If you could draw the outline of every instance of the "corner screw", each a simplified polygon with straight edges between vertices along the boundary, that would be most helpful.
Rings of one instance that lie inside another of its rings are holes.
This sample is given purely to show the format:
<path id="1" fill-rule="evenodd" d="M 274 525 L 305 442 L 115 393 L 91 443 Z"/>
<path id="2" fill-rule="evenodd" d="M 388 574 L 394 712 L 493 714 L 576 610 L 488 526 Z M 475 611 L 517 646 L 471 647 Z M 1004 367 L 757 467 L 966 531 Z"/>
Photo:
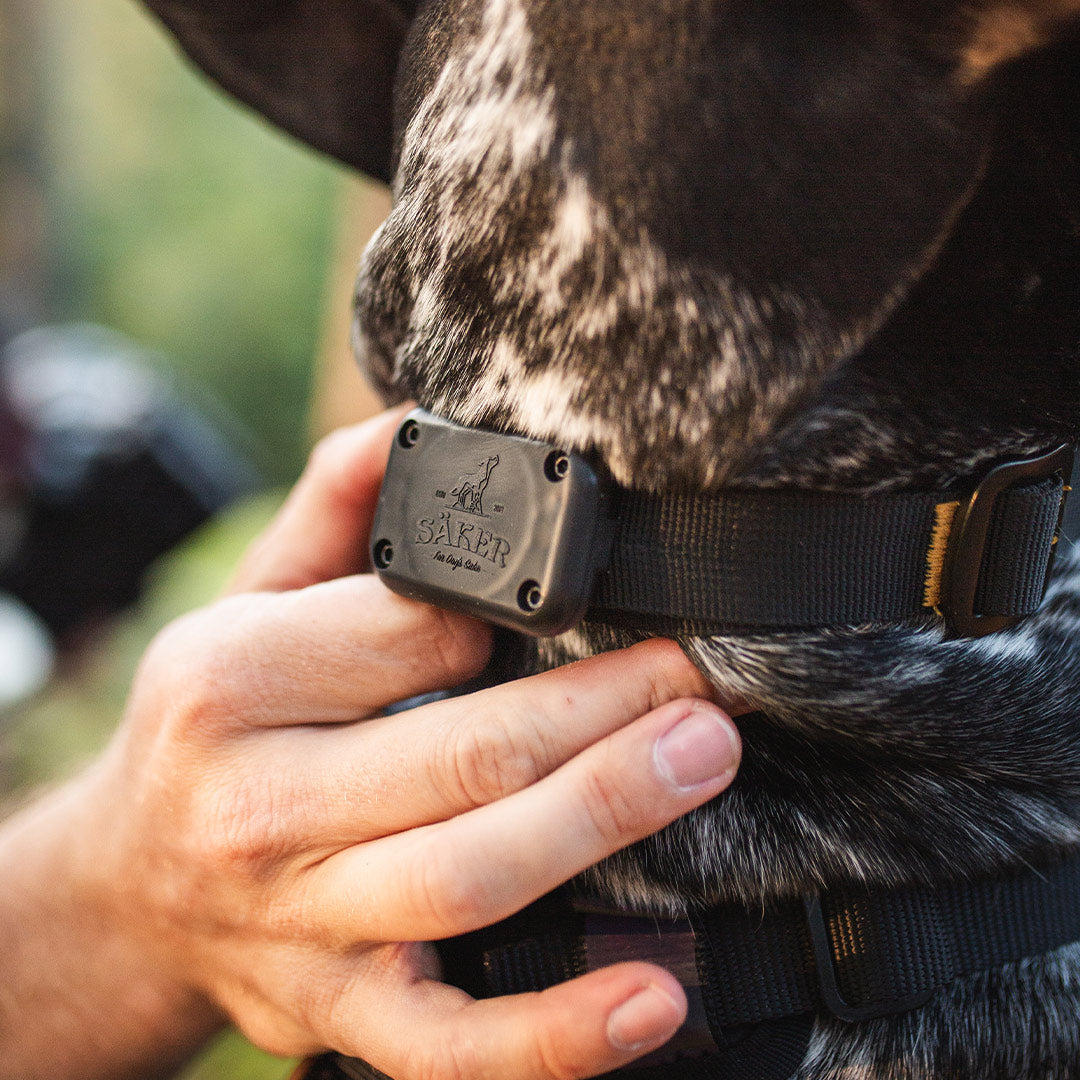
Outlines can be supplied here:
<path id="1" fill-rule="evenodd" d="M 414 447 L 419 440 L 420 434 L 419 424 L 414 420 L 409 419 L 405 422 L 399 430 L 398 437 L 398 441 L 401 446 L 406 449 Z"/>
<path id="2" fill-rule="evenodd" d="M 570 461 L 568 456 L 560 451 L 553 451 L 546 458 L 544 464 L 544 473 L 548 480 L 554 483 L 562 481 L 570 472 Z"/>
<path id="3" fill-rule="evenodd" d="M 518 593 L 518 603 L 522 610 L 528 613 L 536 611 L 542 605 L 543 595 L 539 583 L 529 578 L 521 584 Z"/>

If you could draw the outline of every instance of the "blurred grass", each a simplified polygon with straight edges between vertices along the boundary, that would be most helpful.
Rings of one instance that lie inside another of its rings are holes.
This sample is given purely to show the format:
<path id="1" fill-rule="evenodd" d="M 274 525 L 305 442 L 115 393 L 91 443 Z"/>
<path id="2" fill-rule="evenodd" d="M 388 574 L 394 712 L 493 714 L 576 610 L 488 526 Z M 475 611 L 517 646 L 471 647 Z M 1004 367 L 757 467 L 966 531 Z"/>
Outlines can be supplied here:
<path id="1" fill-rule="evenodd" d="M 99 0 L 81 5 L 59 0 L 35 0 L 41 50 L 38 94 L 43 118 L 50 320 L 91 320 L 119 330 L 153 351 L 181 383 L 215 396 L 253 435 L 263 473 L 277 484 L 295 476 L 307 452 L 309 388 L 321 331 L 341 172 L 233 105 L 190 69 L 158 27 L 133 0 Z M 271 514 L 280 497 L 269 493 L 232 510 L 159 562 L 141 606 L 110 626 L 39 698 L 4 719 L 3 764 L 17 787 L 26 788 L 74 770 L 105 743 L 119 718 L 139 656 L 154 633 L 171 618 L 214 597 L 246 544 Z M 280 1080 L 291 1067 L 256 1051 L 231 1032 L 215 1042 L 184 1075 L 186 1080 Z"/>

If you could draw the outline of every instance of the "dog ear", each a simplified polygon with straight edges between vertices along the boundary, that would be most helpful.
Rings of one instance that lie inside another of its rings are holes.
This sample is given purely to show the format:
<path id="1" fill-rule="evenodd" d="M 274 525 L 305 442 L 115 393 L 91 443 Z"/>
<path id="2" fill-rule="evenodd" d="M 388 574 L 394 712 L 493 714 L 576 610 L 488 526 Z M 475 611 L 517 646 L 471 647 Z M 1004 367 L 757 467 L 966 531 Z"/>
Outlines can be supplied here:
<path id="1" fill-rule="evenodd" d="M 397 60 L 413 13 L 414 0 L 146 0 L 147 5 L 173 34 L 190 57 L 227 91 L 306 143 L 374 177 L 388 181 L 392 174 L 392 98 Z"/>
<path id="2" fill-rule="evenodd" d="M 1028 53 L 1061 40 L 1071 32 L 1080 30 L 1080 0 L 972 0 L 960 6 L 963 23 L 960 72 L 962 81 L 968 84 L 980 82 L 999 67 Z"/>

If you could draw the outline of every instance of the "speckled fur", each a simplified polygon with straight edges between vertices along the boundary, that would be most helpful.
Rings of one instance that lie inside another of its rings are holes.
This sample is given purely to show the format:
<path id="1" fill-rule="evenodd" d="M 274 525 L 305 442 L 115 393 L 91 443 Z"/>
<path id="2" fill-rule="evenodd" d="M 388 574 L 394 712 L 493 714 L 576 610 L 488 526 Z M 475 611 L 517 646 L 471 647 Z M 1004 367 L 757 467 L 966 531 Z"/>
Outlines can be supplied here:
<path id="1" fill-rule="evenodd" d="M 861 492 L 945 488 L 996 461 L 1077 439 L 1080 416 L 1080 199 L 1074 189 L 1080 96 L 1067 3 L 890 4 L 859 0 L 662 0 L 647 7 L 597 0 L 586 9 L 559 0 L 435 0 L 420 8 L 399 80 L 397 205 L 366 255 L 357 297 L 357 351 L 389 399 L 411 396 L 461 422 L 517 431 L 597 454 L 622 483 L 647 490 L 778 486 Z M 751 903 L 853 880 L 879 884 L 934 880 L 1028 863 L 1053 847 L 1080 841 L 1080 556 L 1064 552 L 1044 609 L 1015 629 L 980 641 L 945 641 L 934 618 L 918 624 L 685 640 L 684 647 L 721 690 L 743 696 L 756 710 L 741 720 L 745 758 L 734 787 L 706 807 L 587 873 L 583 885 L 631 909 L 674 912 L 721 897 Z M 962 981 L 915 1014 L 866 1025 L 820 1024 L 797 1080 L 1080 1077 L 1080 946 Z M 634 634 L 588 623 L 537 649 L 546 667 L 633 641 Z M 1025 28 L 1014 49 L 1003 35 L 1006 25 Z"/>

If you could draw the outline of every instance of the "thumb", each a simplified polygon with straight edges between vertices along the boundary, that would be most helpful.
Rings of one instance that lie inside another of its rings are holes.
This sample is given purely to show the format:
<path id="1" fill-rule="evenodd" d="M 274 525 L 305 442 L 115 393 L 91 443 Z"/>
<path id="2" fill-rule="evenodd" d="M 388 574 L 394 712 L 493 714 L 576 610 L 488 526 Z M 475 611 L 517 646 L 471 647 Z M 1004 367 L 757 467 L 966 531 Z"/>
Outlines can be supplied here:
<path id="1" fill-rule="evenodd" d="M 251 545 L 226 592 L 291 590 L 356 573 L 366 568 L 368 536 L 394 432 L 410 405 L 390 410 L 366 422 L 333 432 L 316 446 L 299 481 L 270 525 Z"/>

